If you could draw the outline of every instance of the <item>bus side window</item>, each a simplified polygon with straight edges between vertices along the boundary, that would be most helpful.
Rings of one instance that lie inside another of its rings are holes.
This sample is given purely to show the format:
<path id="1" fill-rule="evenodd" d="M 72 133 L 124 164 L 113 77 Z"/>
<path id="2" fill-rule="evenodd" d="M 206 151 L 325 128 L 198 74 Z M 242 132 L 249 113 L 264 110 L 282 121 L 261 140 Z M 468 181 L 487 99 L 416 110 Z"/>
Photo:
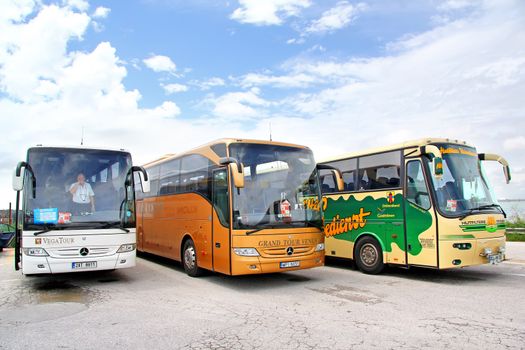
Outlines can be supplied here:
<path id="1" fill-rule="evenodd" d="M 430 198 L 426 184 L 424 174 L 422 168 L 421 162 L 417 160 L 413 161 L 408 161 L 406 168 L 406 192 L 405 196 L 407 200 L 426 210 L 430 209 L 431 204 L 430 202 Z"/>
<path id="2" fill-rule="evenodd" d="M 327 193 L 331 193 L 336 191 L 336 188 L 334 176 L 331 170 L 324 169 L 319 172 L 320 176 L 321 190 L 323 194 Z"/>
<path id="3" fill-rule="evenodd" d="M 377 190 L 395 188 L 400 188 L 400 177 L 401 155 L 401 151 L 391 151 L 372 155 L 359 158 L 359 190 Z"/>
<path id="4" fill-rule="evenodd" d="M 351 159 L 346 159 L 338 161 L 331 162 L 327 164 L 336 168 L 340 170 L 343 176 L 344 186 L 344 191 L 353 191 L 357 190 L 355 184 L 356 180 L 355 178 L 357 167 L 357 161 L 356 157 Z M 333 186 L 335 192 L 335 183 Z M 321 184 L 323 183 L 321 180 Z"/>

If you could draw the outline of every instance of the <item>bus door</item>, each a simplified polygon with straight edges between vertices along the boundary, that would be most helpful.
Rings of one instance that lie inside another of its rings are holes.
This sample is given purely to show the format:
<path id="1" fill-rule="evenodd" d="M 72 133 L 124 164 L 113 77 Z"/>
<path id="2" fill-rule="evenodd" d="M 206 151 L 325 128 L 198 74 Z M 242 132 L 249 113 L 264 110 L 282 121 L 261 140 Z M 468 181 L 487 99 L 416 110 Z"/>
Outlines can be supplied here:
<path id="1" fill-rule="evenodd" d="M 211 214 L 212 218 L 212 233 L 213 255 L 213 271 L 230 274 L 230 218 L 228 180 L 228 175 L 227 168 L 219 168 L 213 170 L 212 177 L 212 201 L 213 205 Z"/>
<path id="2" fill-rule="evenodd" d="M 436 217 L 429 191 L 429 185 L 426 180 L 425 171 L 423 165 L 419 159 L 407 159 L 405 162 L 405 219 L 406 225 L 405 225 L 407 245 L 407 263 L 411 265 L 418 265 L 432 267 L 438 267 L 437 260 L 437 256 L 438 252 L 437 247 L 437 230 Z"/>

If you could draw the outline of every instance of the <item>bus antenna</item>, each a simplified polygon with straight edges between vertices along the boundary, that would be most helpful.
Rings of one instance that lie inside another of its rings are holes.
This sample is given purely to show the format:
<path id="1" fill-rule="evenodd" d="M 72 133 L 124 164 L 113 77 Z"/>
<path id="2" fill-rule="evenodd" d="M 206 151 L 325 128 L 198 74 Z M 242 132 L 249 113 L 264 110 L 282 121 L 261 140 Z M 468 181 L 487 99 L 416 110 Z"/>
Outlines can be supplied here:
<path id="1" fill-rule="evenodd" d="M 272 140 L 272 133 L 271 122 L 269 122 L 269 138 L 271 142 Z"/>
<path id="2" fill-rule="evenodd" d="M 83 146 L 84 140 L 84 126 L 82 126 L 81 133 L 81 141 L 80 145 Z"/>

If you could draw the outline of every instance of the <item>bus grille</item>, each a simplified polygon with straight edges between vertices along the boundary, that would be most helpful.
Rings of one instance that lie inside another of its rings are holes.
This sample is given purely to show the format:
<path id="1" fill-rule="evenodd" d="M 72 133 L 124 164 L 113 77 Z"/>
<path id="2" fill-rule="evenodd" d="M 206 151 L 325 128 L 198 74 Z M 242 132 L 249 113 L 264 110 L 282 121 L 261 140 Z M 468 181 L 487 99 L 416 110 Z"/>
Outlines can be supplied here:
<path id="1" fill-rule="evenodd" d="M 287 247 L 282 247 L 270 248 L 264 249 L 260 252 L 263 257 L 292 257 L 308 255 L 313 253 L 315 248 L 314 246 L 296 246 L 292 248 L 294 249 L 293 254 L 289 255 L 287 253 Z"/>
<path id="2" fill-rule="evenodd" d="M 114 249 L 107 247 L 85 247 L 89 249 L 89 253 L 85 256 L 80 255 L 80 248 L 70 248 L 50 249 L 46 249 L 52 257 L 59 258 L 83 257 L 90 257 L 112 255 L 116 253 L 116 249 Z"/>

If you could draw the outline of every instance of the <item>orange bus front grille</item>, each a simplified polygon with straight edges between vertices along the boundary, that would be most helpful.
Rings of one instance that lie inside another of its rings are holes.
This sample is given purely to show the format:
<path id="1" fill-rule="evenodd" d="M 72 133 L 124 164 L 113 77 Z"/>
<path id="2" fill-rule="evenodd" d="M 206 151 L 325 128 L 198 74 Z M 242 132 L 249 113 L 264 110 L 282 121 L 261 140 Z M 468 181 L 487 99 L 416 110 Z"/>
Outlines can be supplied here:
<path id="1" fill-rule="evenodd" d="M 297 247 L 293 247 L 293 252 L 291 255 L 287 254 L 288 247 L 270 248 L 262 250 L 261 255 L 264 257 L 283 257 L 300 256 L 312 254 L 315 248 L 316 247 L 310 246 L 301 246 Z"/>

